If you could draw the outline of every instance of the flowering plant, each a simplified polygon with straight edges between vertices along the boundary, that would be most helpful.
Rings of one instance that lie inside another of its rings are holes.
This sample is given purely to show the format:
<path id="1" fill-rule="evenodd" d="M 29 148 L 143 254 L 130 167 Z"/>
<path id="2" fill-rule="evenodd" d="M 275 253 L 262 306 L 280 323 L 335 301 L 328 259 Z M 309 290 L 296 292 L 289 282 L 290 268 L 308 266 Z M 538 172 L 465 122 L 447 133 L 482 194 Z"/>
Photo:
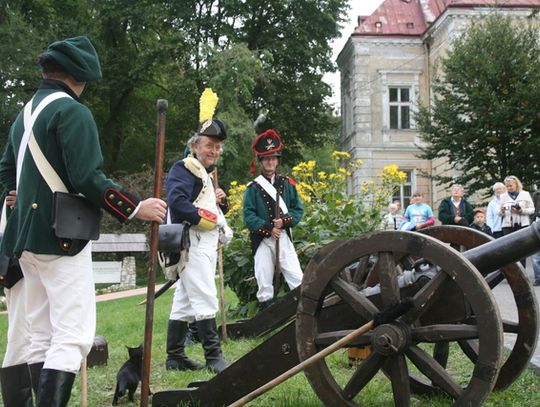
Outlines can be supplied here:
<path id="1" fill-rule="evenodd" d="M 334 166 L 333 171 L 324 171 L 318 168 L 316 161 L 301 162 L 292 169 L 292 175 L 304 208 L 304 215 L 300 223 L 293 230 L 294 242 L 302 267 L 306 266 L 309 260 L 319 248 L 337 239 L 350 237 L 377 230 L 381 222 L 382 217 L 394 190 L 406 179 L 405 173 L 399 171 L 396 165 L 386 166 L 375 181 L 365 181 L 358 185 L 356 194 L 349 194 L 347 189 L 353 186 L 353 175 L 363 164 L 361 160 L 352 160 L 348 152 L 333 151 L 332 155 Z M 228 192 L 230 207 L 227 217 L 229 224 L 235 232 L 235 237 L 224 251 L 224 261 L 227 284 L 236 292 L 244 311 L 255 311 L 256 304 L 255 297 L 257 286 L 254 275 L 249 232 L 243 223 L 242 208 L 242 201 L 246 186 L 233 181 Z"/>

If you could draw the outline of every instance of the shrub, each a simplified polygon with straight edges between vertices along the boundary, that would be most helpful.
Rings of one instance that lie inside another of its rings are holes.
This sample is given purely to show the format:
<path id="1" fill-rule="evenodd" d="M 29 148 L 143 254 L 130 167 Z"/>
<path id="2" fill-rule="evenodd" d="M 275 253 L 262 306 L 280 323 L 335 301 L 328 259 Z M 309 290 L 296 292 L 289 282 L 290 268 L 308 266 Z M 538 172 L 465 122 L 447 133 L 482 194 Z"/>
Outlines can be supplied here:
<path id="1" fill-rule="evenodd" d="M 386 166 L 376 181 L 361 182 L 357 195 L 350 195 L 347 191 L 347 184 L 352 185 L 352 175 L 362 164 L 361 160 L 350 160 L 350 153 L 335 151 L 331 154 L 334 161 L 334 168 L 332 172 L 318 170 L 316 161 L 301 162 L 293 168 L 292 174 L 297 184 L 297 188 L 304 207 L 304 215 L 300 223 L 293 231 L 294 241 L 303 269 L 319 248 L 339 238 L 346 238 L 376 230 L 380 225 L 384 211 L 396 187 L 405 181 L 405 174 L 399 171 L 396 165 Z M 254 312 L 257 306 L 256 299 L 257 284 L 254 277 L 253 262 L 250 246 L 249 232 L 243 223 L 242 202 L 246 186 L 233 181 L 228 192 L 231 208 L 227 215 L 229 226 L 235 231 L 235 236 L 224 252 L 225 281 L 234 290 L 240 301 L 239 314 L 249 314 Z"/>

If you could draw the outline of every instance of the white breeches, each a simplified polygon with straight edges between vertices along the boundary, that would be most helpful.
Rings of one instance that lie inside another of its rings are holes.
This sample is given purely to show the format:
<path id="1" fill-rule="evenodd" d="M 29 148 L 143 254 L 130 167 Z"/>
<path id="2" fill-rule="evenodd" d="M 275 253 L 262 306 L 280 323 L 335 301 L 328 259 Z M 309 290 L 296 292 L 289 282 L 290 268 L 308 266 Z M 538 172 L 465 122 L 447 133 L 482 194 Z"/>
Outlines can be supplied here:
<path id="1" fill-rule="evenodd" d="M 218 232 L 217 228 L 211 231 L 202 231 L 195 228 L 191 228 L 190 233 L 191 245 L 189 251 L 189 259 L 185 268 L 176 284 L 176 288 L 170 315 L 170 320 L 178 320 L 190 322 L 194 320 L 201 320 L 214 318 L 218 310 L 217 289 L 216 291 L 215 277 L 217 257 Z"/>
<path id="2" fill-rule="evenodd" d="M 276 256 L 275 251 L 276 242 L 273 238 L 269 237 L 263 239 L 256 251 L 254 259 L 255 276 L 257 281 L 258 286 L 257 299 L 262 302 L 272 299 L 274 295 L 273 281 L 274 277 Z M 280 236 L 279 258 L 281 271 L 288 285 L 291 290 L 301 284 L 303 275 L 299 261 L 293 244 L 285 231 L 283 231 Z"/>
<path id="3" fill-rule="evenodd" d="M 20 264 L 23 271 L 26 288 L 26 307 L 30 328 L 31 340 L 28 360 L 29 364 L 44 362 L 44 368 L 76 373 L 79 369 L 83 358 L 87 356 L 93 343 L 96 325 L 95 291 L 92 267 L 91 242 L 76 256 L 64 256 L 35 254 L 24 250 L 20 259 Z"/>
<path id="4" fill-rule="evenodd" d="M 25 279 L 23 278 L 16 283 L 11 289 L 4 289 L 7 302 L 8 312 L 8 321 L 7 344 L 5 355 L 3 361 L 2 367 L 7 367 L 27 363 L 30 340 L 29 326 L 25 306 Z"/>

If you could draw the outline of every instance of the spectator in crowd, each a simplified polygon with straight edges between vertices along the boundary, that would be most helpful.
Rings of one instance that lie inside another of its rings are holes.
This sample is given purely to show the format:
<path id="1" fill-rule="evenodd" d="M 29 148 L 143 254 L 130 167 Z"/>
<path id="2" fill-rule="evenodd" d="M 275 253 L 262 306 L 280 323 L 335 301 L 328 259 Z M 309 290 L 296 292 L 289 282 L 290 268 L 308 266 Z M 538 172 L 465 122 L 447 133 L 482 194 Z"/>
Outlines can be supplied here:
<path id="1" fill-rule="evenodd" d="M 451 189 L 451 196 L 443 199 L 438 209 L 438 218 L 443 225 L 452 225 L 469 226 L 473 221 L 473 207 L 468 201 L 463 198 L 464 192 L 461 185 L 453 185 Z"/>
<path id="2" fill-rule="evenodd" d="M 502 194 L 500 200 L 500 213 L 502 217 L 502 229 L 503 235 L 507 235 L 525 227 L 530 225 L 530 216 L 534 214 L 534 205 L 531 197 L 529 193 L 523 189 L 521 181 L 515 176 L 507 176 L 504 181 L 506 188 L 506 193 Z M 525 268 L 525 257 L 520 261 Z"/>
<path id="3" fill-rule="evenodd" d="M 473 212 L 474 216 L 474 220 L 472 224 L 470 226 L 475 229 L 492 236 L 492 232 L 490 227 L 486 224 L 486 217 L 485 210 L 482 208 L 476 208 Z"/>
<path id="4" fill-rule="evenodd" d="M 405 230 L 409 231 L 422 229 L 434 225 L 435 219 L 431 207 L 427 204 L 423 202 L 424 197 L 422 192 L 415 192 L 411 198 L 411 203 L 407 208 L 403 217 L 403 220 L 400 225 L 399 230 Z"/>
<path id="5" fill-rule="evenodd" d="M 391 203 L 388 207 L 388 213 L 385 215 L 381 224 L 381 230 L 397 230 L 402 221 L 403 215 L 398 212 L 399 208 L 395 203 Z"/>
<path id="6" fill-rule="evenodd" d="M 530 216 L 534 214 L 534 204 L 528 191 L 523 190 L 522 184 L 518 178 L 514 176 L 507 176 L 504 181 L 507 190 L 506 193 L 502 194 L 500 200 L 500 213 L 503 218 L 502 221 L 502 227 L 503 235 L 509 234 L 524 227 L 529 226 L 530 222 Z"/>
<path id="7" fill-rule="evenodd" d="M 402 216 L 403 214 L 402 206 L 401 205 L 401 201 L 398 199 L 397 199 L 393 201 L 393 204 L 395 204 L 397 208 L 397 213 Z"/>
<path id="8" fill-rule="evenodd" d="M 498 238 L 502 236 L 502 217 L 500 211 L 500 199 L 501 195 L 505 193 L 506 189 L 505 185 L 501 182 L 496 182 L 492 187 L 494 194 L 493 199 L 489 203 L 487 208 L 486 223 L 491 229 L 493 237 Z"/>

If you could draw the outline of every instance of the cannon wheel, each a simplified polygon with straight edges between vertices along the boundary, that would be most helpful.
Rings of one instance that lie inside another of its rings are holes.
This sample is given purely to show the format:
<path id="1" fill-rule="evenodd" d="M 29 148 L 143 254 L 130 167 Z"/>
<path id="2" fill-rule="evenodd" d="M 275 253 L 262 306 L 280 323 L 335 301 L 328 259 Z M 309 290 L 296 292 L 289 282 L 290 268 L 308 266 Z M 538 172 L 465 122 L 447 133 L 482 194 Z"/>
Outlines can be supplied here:
<path id="1" fill-rule="evenodd" d="M 495 386 L 496 391 L 505 389 L 515 381 L 527 367 L 535 350 L 538 334 L 538 307 L 535 294 L 520 263 L 517 262 L 506 266 L 486 277 L 489 285 L 492 289 L 505 279 L 512 290 L 518 312 L 518 322 L 503 320 L 503 329 L 504 333 L 516 334 L 515 342 L 510 354 L 501 367 Z M 467 250 L 488 242 L 495 239 L 474 229 L 455 226 L 437 226 L 424 229 L 421 232 L 447 243 L 458 246 L 462 249 Z M 476 358 L 476 346 L 473 341 L 460 341 L 460 345 L 466 354 L 472 359 Z M 444 358 L 448 351 L 448 344 L 441 344 L 438 354 L 444 356 L 440 360 L 434 355 L 444 367 L 445 364 Z"/>
<path id="2" fill-rule="evenodd" d="M 356 328 L 372 318 L 380 309 L 352 284 L 343 279 L 341 271 L 357 259 L 375 253 L 378 257 L 376 269 L 381 290 L 379 298 L 382 309 L 395 304 L 400 300 L 401 292 L 397 285 L 398 259 L 407 255 L 424 259 L 437 266 L 431 279 L 413 295 L 415 307 L 393 323 L 381 325 L 355 341 L 354 346 L 371 344 L 373 351 L 370 356 L 357 367 L 342 387 L 336 380 L 324 359 L 306 368 L 305 373 L 313 389 L 326 406 L 356 406 L 357 397 L 378 371 L 382 371 L 390 380 L 395 405 L 401 407 L 411 405 L 410 369 L 413 365 L 454 400 L 454 406 L 471 405 L 481 405 L 495 384 L 502 356 L 502 339 L 501 318 L 490 289 L 483 278 L 471 263 L 454 249 L 431 237 L 411 232 L 379 232 L 345 240 L 325 256 L 311 263 L 304 274 L 296 321 L 296 343 L 300 360 L 305 360 L 333 342 L 338 340 L 352 330 L 319 331 L 319 322 L 325 298 L 330 295 L 338 295 L 356 314 Z M 478 344 L 478 356 L 468 377 L 469 382 L 465 387 L 419 345 L 457 341 L 464 339 L 476 339 Z M 449 284 L 456 284 L 466 297 L 476 318 L 476 325 L 436 324 L 422 326 L 419 319 L 429 313 L 432 304 L 444 297 L 444 293 Z"/>

